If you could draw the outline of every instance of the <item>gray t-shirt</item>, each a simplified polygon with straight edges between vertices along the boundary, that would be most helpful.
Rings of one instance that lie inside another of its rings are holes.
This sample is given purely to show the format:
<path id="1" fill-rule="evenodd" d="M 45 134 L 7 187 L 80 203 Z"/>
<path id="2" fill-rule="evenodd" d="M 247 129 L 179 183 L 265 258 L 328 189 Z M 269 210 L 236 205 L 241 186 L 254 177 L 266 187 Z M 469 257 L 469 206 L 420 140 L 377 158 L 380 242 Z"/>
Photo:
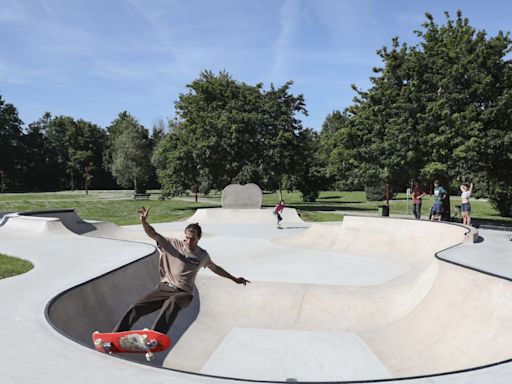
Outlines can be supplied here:
<path id="1" fill-rule="evenodd" d="M 187 292 L 192 293 L 195 279 L 197 274 L 200 269 L 209 265 L 211 261 L 210 257 L 206 250 L 198 246 L 192 252 L 182 241 L 175 238 L 166 238 L 162 236 L 157 240 L 157 246 L 160 252 L 160 278 L 161 282 L 169 283 Z"/>

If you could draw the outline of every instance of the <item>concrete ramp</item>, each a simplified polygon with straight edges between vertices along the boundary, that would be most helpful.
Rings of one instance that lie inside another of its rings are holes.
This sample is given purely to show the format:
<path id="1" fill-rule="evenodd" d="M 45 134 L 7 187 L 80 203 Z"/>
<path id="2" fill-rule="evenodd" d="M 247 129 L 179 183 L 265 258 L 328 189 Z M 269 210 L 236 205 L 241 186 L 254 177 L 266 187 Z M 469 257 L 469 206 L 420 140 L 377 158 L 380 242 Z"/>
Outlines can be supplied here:
<path id="1" fill-rule="evenodd" d="M 17 214 L 21 216 L 32 217 L 40 217 L 55 218 L 59 219 L 62 223 L 68 230 L 73 232 L 77 234 L 83 234 L 94 230 L 94 227 L 89 223 L 85 221 L 78 215 L 74 209 L 63 209 L 61 210 L 54 210 L 34 211 L 20 212 Z"/>
<path id="2" fill-rule="evenodd" d="M 425 256 L 430 257 L 436 252 L 466 241 L 473 241 L 473 237 L 469 238 L 467 235 L 470 230 L 465 226 L 419 220 L 384 218 L 375 218 L 352 216 L 345 216 L 343 221 L 338 224 L 329 225 L 321 224 L 314 224 L 308 229 L 296 236 L 275 240 L 279 243 L 297 247 L 361 254 L 371 254 L 389 257 L 409 258 L 419 253 Z"/>
<path id="3" fill-rule="evenodd" d="M 234 209 L 212 208 L 207 208 L 205 209 L 198 209 L 193 216 L 186 220 L 188 222 L 209 223 L 263 223 L 276 224 L 276 219 L 271 208 L 263 209 Z M 294 208 L 285 208 L 282 214 L 283 219 L 282 224 L 284 225 L 305 223 Z"/>
<path id="4" fill-rule="evenodd" d="M 26 238 L 28 239 L 34 236 L 46 236 L 50 235 L 67 236 L 75 236 L 76 234 L 70 231 L 59 218 L 45 217 L 19 216 L 13 215 L 11 216 L 5 216 L 1 228 L 3 234 L 15 237 Z"/>
<path id="5" fill-rule="evenodd" d="M 153 244 L 154 242 L 137 226 L 138 230 L 125 228 L 110 222 L 100 221 L 88 221 L 84 220 L 78 215 L 74 209 L 63 209 L 60 210 L 30 211 L 7 215 L 2 220 L 6 222 L 13 217 L 19 218 L 10 223 L 6 228 L 19 228 L 18 232 L 21 233 L 32 230 L 39 231 L 59 231 L 63 233 L 70 232 L 80 235 L 109 239 L 145 242 Z M 163 234 L 167 236 L 182 238 L 183 231 L 176 230 L 170 231 L 166 230 Z M 43 223 L 54 223 L 52 227 L 48 224 Z"/>

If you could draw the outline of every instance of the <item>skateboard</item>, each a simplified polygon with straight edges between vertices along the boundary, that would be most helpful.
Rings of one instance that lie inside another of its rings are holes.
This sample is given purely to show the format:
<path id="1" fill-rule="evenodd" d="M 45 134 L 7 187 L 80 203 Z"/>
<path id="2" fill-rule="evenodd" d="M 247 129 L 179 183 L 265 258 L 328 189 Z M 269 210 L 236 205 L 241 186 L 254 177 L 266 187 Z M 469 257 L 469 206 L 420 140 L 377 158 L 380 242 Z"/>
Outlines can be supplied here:
<path id="1" fill-rule="evenodd" d="M 95 349 L 101 352 L 112 354 L 113 353 L 144 353 L 147 361 L 153 360 L 154 356 L 154 352 L 158 352 L 166 350 L 172 344 L 168 336 L 152 330 L 145 329 L 143 330 L 134 330 L 112 333 L 101 333 L 96 331 L 92 334 L 92 338 Z"/>

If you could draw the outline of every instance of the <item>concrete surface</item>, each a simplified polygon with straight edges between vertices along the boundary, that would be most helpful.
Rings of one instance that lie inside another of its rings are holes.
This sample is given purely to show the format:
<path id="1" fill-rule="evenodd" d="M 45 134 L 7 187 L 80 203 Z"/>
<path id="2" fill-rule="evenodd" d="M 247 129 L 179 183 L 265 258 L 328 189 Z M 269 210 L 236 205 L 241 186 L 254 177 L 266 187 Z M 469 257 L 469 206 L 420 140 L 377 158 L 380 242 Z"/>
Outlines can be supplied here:
<path id="1" fill-rule="evenodd" d="M 189 221 L 200 221 L 205 234 L 200 244 L 209 251 L 214 261 L 235 275 L 247 277 L 253 283 L 244 288 L 204 270 L 197 277 L 194 302 L 179 317 L 169 334 L 175 343 L 168 354 L 161 354 L 155 363 L 169 369 L 144 364 L 139 357 L 109 356 L 94 351 L 89 337 L 93 330 L 109 330 L 129 304 L 157 283 L 157 254 L 139 226 L 120 228 L 110 223 L 84 222 L 72 212 L 48 214 L 55 217 L 12 216 L 5 219 L 0 227 L 0 252 L 31 260 L 36 267 L 28 273 L 0 281 L 2 327 L 0 333 L 3 340 L 17 338 L 14 346 L 0 349 L 0 366 L 3 382 L 95 383 L 121 380 L 125 382 L 222 383 L 233 382 L 231 378 L 266 381 L 357 381 L 415 377 L 399 383 L 503 383 L 512 380 L 511 351 L 512 289 L 509 280 L 512 270 L 506 256 L 511 254 L 512 242 L 502 233 L 481 231 L 479 241 L 473 243 L 468 228 L 458 225 L 389 218 L 346 217 L 342 224 L 307 224 L 288 208 L 291 214 L 280 231 L 264 209 L 248 215 L 235 211 L 209 210 L 198 211 Z M 156 230 L 169 235 L 180 236 L 187 222 L 155 224 Z M 151 317 L 140 321 L 141 327 L 151 322 Z M 467 264 L 472 270 L 452 263 Z M 482 272 L 504 275 L 499 278 Z"/>
<path id="2" fill-rule="evenodd" d="M 262 190 L 257 184 L 249 183 L 244 185 L 236 184 L 230 184 L 223 189 L 221 197 L 221 206 L 225 209 L 260 209 L 262 205 Z"/>

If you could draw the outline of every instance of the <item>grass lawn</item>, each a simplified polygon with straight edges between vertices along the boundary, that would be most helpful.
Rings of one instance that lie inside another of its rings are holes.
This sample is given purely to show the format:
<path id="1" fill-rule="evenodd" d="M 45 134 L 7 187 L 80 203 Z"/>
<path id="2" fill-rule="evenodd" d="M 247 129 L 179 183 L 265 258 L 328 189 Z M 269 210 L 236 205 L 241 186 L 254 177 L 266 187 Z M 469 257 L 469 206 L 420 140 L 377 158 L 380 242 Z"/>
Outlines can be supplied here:
<path id="1" fill-rule="evenodd" d="M 220 207 L 221 193 L 212 193 L 207 196 L 199 196 L 199 202 L 195 203 L 193 195 L 163 201 L 159 199 L 160 191 L 147 191 L 152 194 L 150 200 L 145 201 L 133 200 L 133 191 L 90 191 L 88 196 L 82 191 L 66 191 L 54 193 L 0 194 L 0 212 L 10 212 L 28 210 L 61 209 L 74 208 L 83 219 L 108 221 L 121 225 L 135 224 L 139 223 L 137 211 L 142 205 L 150 207 L 150 220 L 155 223 L 181 220 L 192 215 L 197 208 Z M 311 203 L 303 202 L 299 192 L 291 192 L 283 191 L 283 197 L 288 207 L 296 208 L 305 221 L 337 221 L 342 220 L 342 213 L 347 211 L 377 213 L 379 206 L 386 203 L 381 201 L 367 202 L 364 192 L 341 192 L 331 191 L 321 192 L 316 202 Z M 473 219 L 491 222 L 512 224 L 512 218 L 501 217 L 488 201 L 471 199 Z M 412 206 L 411 199 L 407 200 L 405 194 L 398 194 L 395 200 L 390 200 L 390 214 L 408 214 L 412 219 Z M 273 207 L 279 200 L 278 194 L 264 192 L 263 197 L 263 207 Z M 427 196 L 423 198 L 423 215 L 426 215 L 433 203 L 433 197 Z M 460 196 L 451 196 L 452 217 L 455 211 L 455 205 L 460 205 Z"/>
<path id="2" fill-rule="evenodd" d="M 32 269 L 34 265 L 28 261 L 3 254 L 0 253 L 0 279 L 2 279 L 24 273 Z"/>

